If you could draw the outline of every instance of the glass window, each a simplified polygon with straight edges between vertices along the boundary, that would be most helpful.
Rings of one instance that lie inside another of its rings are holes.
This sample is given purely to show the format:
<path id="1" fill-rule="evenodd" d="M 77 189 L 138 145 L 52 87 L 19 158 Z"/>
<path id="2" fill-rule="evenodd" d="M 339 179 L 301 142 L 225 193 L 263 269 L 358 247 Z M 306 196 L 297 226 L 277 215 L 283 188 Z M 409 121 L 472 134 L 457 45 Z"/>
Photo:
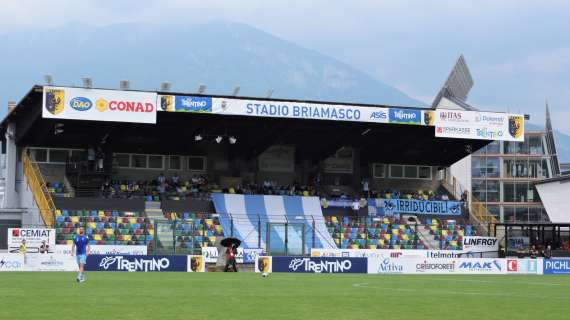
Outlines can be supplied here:
<path id="1" fill-rule="evenodd" d="M 544 154 L 542 144 L 542 140 L 541 136 L 529 136 L 528 138 L 527 136 L 529 146 L 529 150 L 530 154 L 537 155 Z"/>
<path id="2" fill-rule="evenodd" d="M 148 160 L 148 168 L 155 169 L 163 169 L 163 156 L 159 155 L 149 155 Z"/>
<path id="3" fill-rule="evenodd" d="M 478 179 L 473 179 L 472 182 L 472 197 L 475 198 L 471 201 L 478 202 L 485 202 L 487 201 L 486 192 L 486 180 Z"/>
<path id="4" fill-rule="evenodd" d="M 384 171 L 385 165 L 383 164 L 374 163 L 373 166 L 373 177 L 376 178 L 383 178 L 385 177 L 385 173 Z"/>
<path id="5" fill-rule="evenodd" d="M 419 178 L 422 179 L 431 179 L 431 167 L 424 166 L 420 166 L 419 169 Z"/>
<path id="6" fill-rule="evenodd" d="M 487 202 L 500 202 L 500 186 L 499 181 L 489 181 L 488 179 L 487 184 Z"/>
<path id="7" fill-rule="evenodd" d="M 390 165 L 390 177 L 395 178 L 402 178 L 403 176 L 403 166 L 399 165 Z"/>
<path id="8" fill-rule="evenodd" d="M 130 155 L 128 154 L 115 154 L 115 156 L 116 162 L 119 167 L 130 167 Z"/>
<path id="9" fill-rule="evenodd" d="M 499 205 L 487 205 L 486 208 L 489 214 L 490 214 L 494 216 L 499 220 L 500 218 L 500 209 Z"/>
<path id="10" fill-rule="evenodd" d="M 72 150 L 71 153 L 71 157 L 72 161 L 83 161 L 87 159 L 86 152 L 83 150 Z"/>
<path id="11" fill-rule="evenodd" d="M 515 207 L 514 210 L 515 214 L 515 218 L 517 222 L 522 222 L 524 223 L 529 222 L 529 216 L 528 207 Z"/>
<path id="12" fill-rule="evenodd" d="M 193 156 L 189 156 L 188 159 L 188 167 L 190 171 L 205 171 L 206 169 L 206 159 L 205 157 Z"/>
<path id="13" fill-rule="evenodd" d="M 66 163 L 68 158 L 69 152 L 68 150 L 54 149 L 50 149 L 49 152 L 49 162 L 52 163 Z"/>
<path id="14" fill-rule="evenodd" d="M 503 208 L 504 212 L 504 222 L 512 222 L 510 223 L 516 222 L 515 212 L 515 208 L 511 206 L 506 206 Z"/>
<path id="15" fill-rule="evenodd" d="M 47 149 L 32 149 L 30 150 L 32 157 L 32 159 L 36 161 L 37 162 L 47 162 Z"/>
<path id="16" fill-rule="evenodd" d="M 472 164 L 472 173 L 473 177 L 500 177 L 500 168 L 499 166 L 500 162 L 498 157 L 473 157 Z"/>
<path id="17" fill-rule="evenodd" d="M 418 178 L 418 167 L 416 166 L 405 166 L 405 178 Z"/>
<path id="18" fill-rule="evenodd" d="M 145 155 L 132 155 L 132 167 L 137 168 L 147 168 L 147 156 Z"/>
<path id="19" fill-rule="evenodd" d="M 493 141 L 493 142 L 486 146 L 486 153 L 495 155 L 500 153 L 500 142 L 498 141 Z"/>
<path id="20" fill-rule="evenodd" d="M 498 178 L 500 175 L 500 162 L 498 157 L 489 157 L 487 158 L 486 169 L 486 176 L 489 177 Z"/>
<path id="21" fill-rule="evenodd" d="M 516 159 L 518 160 L 511 159 L 507 159 L 509 160 L 504 160 L 504 177 L 511 178 L 520 178 L 529 176 L 529 164 L 528 160 L 524 160 Z"/>
<path id="22" fill-rule="evenodd" d="M 485 177 L 485 173 L 483 169 L 486 165 L 486 158 L 484 157 L 473 157 L 472 160 L 472 176 L 475 177 Z"/>
<path id="23" fill-rule="evenodd" d="M 169 156 L 169 169 L 174 170 L 181 170 L 181 157 L 179 156 Z"/>

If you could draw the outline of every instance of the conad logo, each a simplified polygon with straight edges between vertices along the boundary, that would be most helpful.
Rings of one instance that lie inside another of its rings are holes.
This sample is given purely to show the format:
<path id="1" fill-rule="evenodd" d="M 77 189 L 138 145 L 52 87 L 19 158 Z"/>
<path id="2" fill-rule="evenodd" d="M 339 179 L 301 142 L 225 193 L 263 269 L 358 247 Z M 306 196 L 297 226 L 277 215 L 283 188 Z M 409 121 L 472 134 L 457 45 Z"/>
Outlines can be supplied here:
<path id="1" fill-rule="evenodd" d="M 86 111 L 90 109 L 93 105 L 92 101 L 90 99 L 83 97 L 76 97 L 70 100 L 70 106 L 74 109 L 78 111 Z"/>

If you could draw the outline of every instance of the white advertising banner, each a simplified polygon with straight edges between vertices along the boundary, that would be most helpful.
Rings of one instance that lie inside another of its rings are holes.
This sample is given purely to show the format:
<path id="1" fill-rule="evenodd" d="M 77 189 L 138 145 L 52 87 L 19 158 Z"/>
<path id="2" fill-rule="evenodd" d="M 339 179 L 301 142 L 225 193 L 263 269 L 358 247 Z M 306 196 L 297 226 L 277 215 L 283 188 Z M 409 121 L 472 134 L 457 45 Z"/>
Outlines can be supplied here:
<path id="1" fill-rule="evenodd" d="M 147 255 L 147 246 L 129 245 L 90 245 L 90 254 L 107 255 Z M 71 255 L 71 246 L 65 245 L 55 245 L 55 254 Z"/>
<path id="2" fill-rule="evenodd" d="M 543 274 L 543 259 L 539 258 L 540 259 L 506 259 L 506 269 L 508 274 Z"/>
<path id="3" fill-rule="evenodd" d="M 304 102 L 251 100 L 224 98 L 212 98 L 212 113 L 219 114 L 247 116 L 302 119 L 321 120 L 346 121 L 382 123 L 388 123 L 388 108 L 378 107 L 369 107 L 339 104 L 308 103 Z"/>
<path id="4" fill-rule="evenodd" d="M 204 257 L 204 261 L 207 263 L 213 263 L 217 262 L 218 256 L 219 255 L 217 247 L 202 247 L 202 256 Z M 243 263 L 244 249 L 238 246 L 237 250 L 238 252 L 236 258 L 236 262 L 239 263 Z"/>
<path id="5" fill-rule="evenodd" d="M 388 257 L 393 259 L 398 258 L 420 258 L 422 259 L 427 258 L 431 259 L 452 258 L 460 258 L 466 256 L 466 252 L 458 250 L 418 250 L 406 249 L 400 250 L 378 249 L 319 249 L 311 248 L 311 256 L 316 257 L 358 257 L 379 258 L 383 259 Z"/>
<path id="6" fill-rule="evenodd" d="M 157 94 L 152 92 L 127 91 L 61 87 L 44 87 L 43 95 L 42 118 L 103 121 L 127 122 L 156 124 L 157 100 Z"/>
<path id="7" fill-rule="evenodd" d="M 22 240 L 25 240 L 26 249 L 26 253 L 32 254 L 43 253 L 54 253 L 56 233 L 55 229 L 27 228 L 8 228 L 8 253 L 18 253 Z"/>
<path id="8" fill-rule="evenodd" d="M 375 274 L 503 274 L 507 273 L 507 264 L 505 259 L 465 258 L 441 259 L 417 258 L 418 257 L 396 258 L 387 257 L 383 258 L 369 258 L 368 265 L 368 272 Z"/>
<path id="9" fill-rule="evenodd" d="M 495 237 L 466 236 L 465 236 L 463 239 L 463 251 L 474 253 L 489 252 L 498 252 L 499 246 L 498 239 Z"/>
<path id="10" fill-rule="evenodd" d="M 70 255 L 56 254 L 49 254 L 45 255 L 27 255 L 25 259 L 25 271 L 62 271 L 73 272 L 78 271 L 78 266 L 76 261 L 76 257 Z"/>
<path id="11" fill-rule="evenodd" d="M 19 254 L 10 254 L 0 253 L 0 272 L 19 271 L 25 271 L 24 256 L 25 255 Z"/>
<path id="12" fill-rule="evenodd" d="M 501 113 L 439 109 L 435 111 L 434 121 L 436 137 L 471 139 L 493 140 L 514 141 L 524 141 L 524 115 Z"/>

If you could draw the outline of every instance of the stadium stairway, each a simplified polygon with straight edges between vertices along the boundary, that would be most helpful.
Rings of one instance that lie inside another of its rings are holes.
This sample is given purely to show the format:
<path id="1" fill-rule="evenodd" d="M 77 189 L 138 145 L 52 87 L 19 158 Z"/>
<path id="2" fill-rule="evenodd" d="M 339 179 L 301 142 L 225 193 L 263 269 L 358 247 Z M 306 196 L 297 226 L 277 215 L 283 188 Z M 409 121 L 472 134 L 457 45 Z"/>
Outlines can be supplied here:
<path id="1" fill-rule="evenodd" d="M 164 218 L 164 214 L 161 208 L 161 202 L 159 201 L 145 201 L 145 210 L 146 216 L 152 219 L 162 219 Z"/>
<path id="2" fill-rule="evenodd" d="M 418 228 L 418 229 L 420 236 L 420 240 L 421 238 L 424 242 L 426 246 L 427 245 L 429 250 L 435 250 L 439 249 L 440 245 L 439 243 L 430 232 L 431 231 L 424 229 L 426 228 Z"/>

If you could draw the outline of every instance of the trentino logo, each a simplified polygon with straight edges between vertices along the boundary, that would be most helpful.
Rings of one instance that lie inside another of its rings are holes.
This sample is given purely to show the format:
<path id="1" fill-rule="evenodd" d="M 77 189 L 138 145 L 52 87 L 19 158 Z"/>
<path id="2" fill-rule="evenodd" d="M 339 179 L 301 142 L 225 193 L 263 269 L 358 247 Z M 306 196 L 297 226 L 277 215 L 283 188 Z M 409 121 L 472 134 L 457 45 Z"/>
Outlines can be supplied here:
<path id="1" fill-rule="evenodd" d="M 110 270 L 108 269 L 116 263 L 116 271 L 141 271 L 145 272 L 150 271 L 160 271 L 169 268 L 170 264 L 170 260 L 166 258 L 162 258 L 158 259 L 154 258 L 126 258 L 122 256 L 115 256 L 113 257 L 104 257 L 101 261 L 99 265 L 101 267 L 105 270 Z"/>
<path id="2" fill-rule="evenodd" d="M 301 272 L 328 273 L 342 273 L 348 271 L 352 268 L 352 263 L 349 259 L 345 260 L 328 261 L 324 260 L 318 261 L 313 261 L 309 258 L 296 258 L 292 259 L 289 265 L 289 270 L 296 272 L 297 271 Z"/>

